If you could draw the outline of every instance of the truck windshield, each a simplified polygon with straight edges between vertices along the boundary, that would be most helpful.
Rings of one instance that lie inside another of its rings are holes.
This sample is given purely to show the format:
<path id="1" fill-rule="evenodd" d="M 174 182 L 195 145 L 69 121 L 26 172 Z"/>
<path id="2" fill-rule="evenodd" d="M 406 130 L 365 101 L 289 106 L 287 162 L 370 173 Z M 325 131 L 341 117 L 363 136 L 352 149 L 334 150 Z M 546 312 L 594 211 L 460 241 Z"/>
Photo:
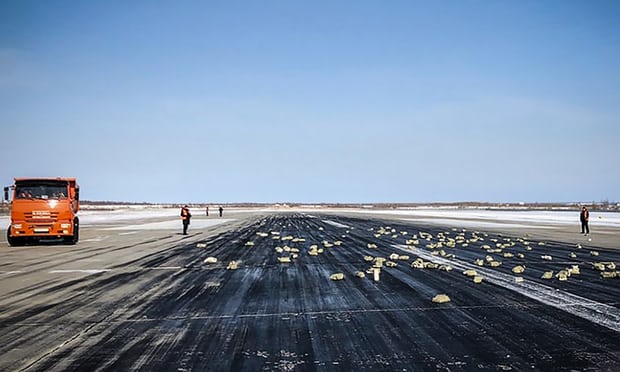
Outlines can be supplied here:
<path id="1" fill-rule="evenodd" d="M 16 199 L 67 199 L 67 186 L 62 184 L 24 184 L 22 185 L 16 185 L 15 196 Z"/>

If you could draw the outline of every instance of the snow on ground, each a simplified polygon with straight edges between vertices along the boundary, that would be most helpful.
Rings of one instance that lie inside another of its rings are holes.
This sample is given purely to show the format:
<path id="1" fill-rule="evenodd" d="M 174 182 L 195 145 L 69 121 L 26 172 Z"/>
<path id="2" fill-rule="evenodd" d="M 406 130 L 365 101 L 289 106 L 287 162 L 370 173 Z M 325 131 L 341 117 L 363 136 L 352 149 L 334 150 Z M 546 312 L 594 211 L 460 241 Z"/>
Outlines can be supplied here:
<path id="1" fill-rule="evenodd" d="M 443 224 L 452 224 L 456 223 L 482 227 L 540 227 L 558 225 L 579 225 L 579 211 L 513 211 L 466 209 L 438 209 L 434 208 L 420 209 L 371 210 L 367 209 L 325 209 L 307 210 L 307 212 L 317 213 L 322 211 L 331 212 L 345 211 L 349 213 L 388 215 L 401 217 L 406 220 Z M 130 208 L 115 210 L 89 210 L 79 211 L 80 225 L 84 226 L 124 224 L 114 229 L 177 229 L 180 225 L 180 211 L 176 208 Z M 620 227 L 620 213 L 592 211 L 590 215 L 590 226 L 601 226 Z M 204 228 L 231 220 L 212 217 L 212 219 L 192 219 L 191 228 Z M 234 209 L 234 213 L 253 212 L 270 212 L 297 211 L 294 209 L 255 209 L 240 210 Z M 8 226 L 10 222 L 10 216 L 0 216 L 0 229 Z M 153 222 L 144 221 L 155 218 L 166 220 Z M 195 210 L 195 215 L 203 212 Z M 133 221 L 142 223 L 130 223 Z"/>
<path id="2" fill-rule="evenodd" d="M 119 226 L 108 227 L 108 230 L 174 230 L 183 228 L 180 216 L 180 210 L 177 208 L 157 208 L 153 209 L 131 209 L 108 211 L 96 211 L 90 210 L 79 213 L 81 226 L 88 226 L 106 224 L 114 224 Z M 229 219 L 214 217 L 210 219 L 202 219 L 192 218 L 190 224 L 190 229 L 201 229 L 233 221 L 235 219 Z M 163 221 L 147 222 L 150 219 L 166 219 Z M 194 214 L 198 214 L 197 210 Z"/>
<path id="3" fill-rule="evenodd" d="M 139 210 L 129 209 L 106 211 L 88 210 L 79 212 L 80 223 L 82 226 L 89 225 L 93 225 L 126 221 L 137 220 L 142 220 L 150 218 L 178 218 L 180 221 L 180 209 L 141 209 Z"/>
<path id="4" fill-rule="evenodd" d="M 147 230 L 170 229 L 181 229 L 182 225 L 179 209 L 175 208 L 135 209 L 129 208 L 120 210 L 91 210 L 81 211 L 78 213 L 81 227 L 97 226 L 104 225 L 120 225 L 108 228 L 110 230 Z M 232 221 L 232 219 L 214 217 L 211 219 L 199 219 L 193 218 L 190 224 L 190 228 L 198 229 L 205 228 Z M 0 228 L 3 229 L 9 225 L 10 221 L 10 216 L 0 216 Z M 148 222 L 149 219 L 165 219 L 164 221 Z"/>
<path id="5" fill-rule="evenodd" d="M 498 227 L 510 229 L 511 228 L 524 228 L 524 227 L 532 229 L 546 229 L 553 228 L 550 225 L 514 223 L 491 222 L 476 220 L 453 219 L 445 218 L 431 218 L 433 219 L 419 217 L 421 218 L 403 218 L 404 221 L 419 222 L 426 222 L 441 225 L 451 226 L 457 224 L 461 227 L 468 228 L 498 228 Z"/>
<path id="6" fill-rule="evenodd" d="M 385 214 L 397 216 L 401 216 L 407 219 L 424 220 L 428 222 L 456 222 L 451 220 L 475 222 L 478 227 L 482 221 L 485 225 L 492 224 L 498 227 L 508 227 L 507 224 L 517 224 L 519 228 L 524 225 L 535 227 L 538 225 L 572 225 L 579 224 L 579 211 L 513 211 L 491 210 L 445 209 L 426 209 L 404 210 L 351 210 L 351 212 L 379 214 Z M 596 212 L 594 211 L 590 213 L 590 225 L 620 227 L 620 213 L 608 212 Z"/>
<path id="7" fill-rule="evenodd" d="M 126 225 L 108 228 L 107 230 L 174 230 L 182 228 L 182 224 L 180 219 L 174 220 L 140 224 Z M 200 229 L 218 225 L 232 221 L 235 219 L 222 219 L 200 220 L 192 219 L 190 225 L 189 230 L 196 229 Z"/>
<path id="8" fill-rule="evenodd" d="M 348 226 L 334 221 L 328 220 L 324 220 L 322 221 L 333 226 L 341 228 L 351 228 Z"/>

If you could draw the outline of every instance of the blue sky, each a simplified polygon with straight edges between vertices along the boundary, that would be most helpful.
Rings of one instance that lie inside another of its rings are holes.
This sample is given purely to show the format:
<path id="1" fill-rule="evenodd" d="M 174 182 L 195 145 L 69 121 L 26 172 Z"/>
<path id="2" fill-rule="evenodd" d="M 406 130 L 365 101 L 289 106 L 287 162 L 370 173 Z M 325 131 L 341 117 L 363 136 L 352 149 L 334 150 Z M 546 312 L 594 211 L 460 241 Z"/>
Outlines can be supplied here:
<path id="1" fill-rule="evenodd" d="M 620 200 L 620 2 L 612 1 L 227 1 L 53 1 L 7 0 L 0 2 L 0 159 L 0 180 L 7 185 L 17 176 L 77 176 L 85 200 L 170 202 L 442 202 L 459 201 L 524 202 Z"/>

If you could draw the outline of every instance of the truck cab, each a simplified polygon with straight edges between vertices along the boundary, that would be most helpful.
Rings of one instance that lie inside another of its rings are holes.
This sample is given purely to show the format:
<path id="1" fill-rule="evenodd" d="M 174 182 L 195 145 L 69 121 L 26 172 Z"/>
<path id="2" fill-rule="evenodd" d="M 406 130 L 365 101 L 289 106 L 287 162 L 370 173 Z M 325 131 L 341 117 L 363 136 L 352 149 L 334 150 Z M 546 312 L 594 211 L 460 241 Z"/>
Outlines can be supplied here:
<path id="1" fill-rule="evenodd" d="M 19 246 L 31 242 L 38 242 L 44 239 L 60 239 L 68 244 L 76 244 L 79 239 L 79 219 L 77 215 L 79 208 L 79 188 L 75 178 L 15 178 L 13 186 L 4 188 L 5 199 L 9 199 L 9 194 L 11 190 L 11 223 L 7 231 L 7 241 L 12 246 Z"/>

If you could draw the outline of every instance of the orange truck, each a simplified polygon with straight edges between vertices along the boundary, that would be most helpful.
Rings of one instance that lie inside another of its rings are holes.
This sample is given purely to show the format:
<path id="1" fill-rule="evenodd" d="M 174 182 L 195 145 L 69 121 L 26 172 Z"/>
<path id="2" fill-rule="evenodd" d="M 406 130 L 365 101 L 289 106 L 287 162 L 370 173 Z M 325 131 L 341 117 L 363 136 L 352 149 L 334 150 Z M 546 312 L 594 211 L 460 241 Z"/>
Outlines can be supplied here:
<path id="1" fill-rule="evenodd" d="M 11 223 L 7 231 L 7 240 L 10 246 L 19 246 L 31 242 L 38 242 L 45 239 L 60 239 L 68 244 L 77 244 L 79 237 L 79 219 L 77 215 L 79 208 L 79 187 L 75 178 L 62 178 L 15 178 L 13 186 L 4 188 L 4 199 L 9 201 L 9 192 L 12 192 L 11 205 Z"/>

